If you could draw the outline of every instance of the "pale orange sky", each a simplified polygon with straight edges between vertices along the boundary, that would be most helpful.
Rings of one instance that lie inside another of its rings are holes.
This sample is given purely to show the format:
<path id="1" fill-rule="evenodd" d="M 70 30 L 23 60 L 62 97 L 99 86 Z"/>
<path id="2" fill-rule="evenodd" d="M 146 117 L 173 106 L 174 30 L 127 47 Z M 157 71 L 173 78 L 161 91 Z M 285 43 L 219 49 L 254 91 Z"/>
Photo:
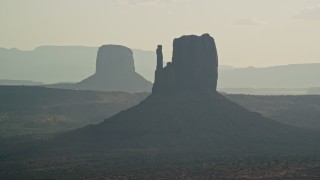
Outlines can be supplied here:
<path id="1" fill-rule="evenodd" d="M 238 66 L 267 66 L 283 64 L 308 63 L 320 63 L 320 0 L 0 0 L 0 47 L 9 48 L 16 48 L 25 50 L 34 48 L 43 45 L 70 45 L 99 46 L 105 44 L 119 44 L 134 48 L 149 50 L 154 50 L 158 44 L 163 44 L 166 60 L 171 60 L 172 42 L 174 38 L 186 34 L 197 34 L 210 33 L 216 40 L 220 60 L 220 64 Z"/>

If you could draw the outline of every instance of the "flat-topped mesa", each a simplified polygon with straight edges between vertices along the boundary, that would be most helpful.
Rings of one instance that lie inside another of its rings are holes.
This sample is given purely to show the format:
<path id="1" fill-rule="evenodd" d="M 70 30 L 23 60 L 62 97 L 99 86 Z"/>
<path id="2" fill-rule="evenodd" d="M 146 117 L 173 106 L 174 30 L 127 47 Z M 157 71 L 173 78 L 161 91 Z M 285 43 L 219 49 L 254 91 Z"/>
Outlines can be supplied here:
<path id="1" fill-rule="evenodd" d="M 90 90 L 113 91 L 136 92 L 140 92 L 151 91 L 152 83 L 148 81 L 135 71 L 134 60 L 133 55 L 133 51 L 127 47 L 119 45 L 104 45 L 99 48 L 97 56 L 96 65 L 96 70 L 95 74 L 83 80 L 76 85 L 76 89 Z"/>
<path id="2" fill-rule="evenodd" d="M 123 73 L 134 73 L 135 71 L 134 63 L 133 54 L 132 50 L 127 47 L 119 45 L 104 45 L 99 48 L 97 56 L 96 67 L 96 74 L 102 76 L 115 75 L 119 74 L 120 75 Z"/>
<path id="3" fill-rule="evenodd" d="M 218 58 L 217 51 L 214 39 L 209 35 L 209 34 L 205 34 L 201 36 L 192 35 L 188 36 L 183 36 L 174 40 L 173 45 L 173 52 L 172 63 L 168 63 L 166 67 L 162 68 L 157 68 L 155 76 L 155 82 L 153 88 L 153 94 L 180 93 L 178 92 L 191 91 L 206 92 L 210 91 L 212 92 L 216 92 L 218 75 Z M 162 52 L 160 53 L 162 46 L 158 46 L 157 52 L 158 58 L 158 62 L 162 57 Z"/>

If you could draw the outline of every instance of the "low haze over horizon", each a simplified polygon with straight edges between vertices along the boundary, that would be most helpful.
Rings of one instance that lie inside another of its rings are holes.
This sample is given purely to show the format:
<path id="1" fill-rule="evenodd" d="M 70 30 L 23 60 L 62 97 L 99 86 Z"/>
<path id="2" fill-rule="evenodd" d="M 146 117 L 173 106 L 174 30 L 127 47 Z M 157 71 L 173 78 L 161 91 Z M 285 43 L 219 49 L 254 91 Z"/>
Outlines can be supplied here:
<path id="1" fill-rule="evenodd" d="M 44 45 L 52 45 L 65 46 L 69 45 L 92 46 L 99 46 L 105 44 L 118 44 L 138 49 L 154 51 L 157 44 L 162 44 L 164 48 L 164 57 L 167 62 L 171 59 L 172 45 L 173 39 L 184 35 L 209 33 L 215 38 L 218 48 L 220 64 L 238 67 L 251 66 L 261 67 L 288 64 L 311 63 L 320 63 L 320 53 L 318 49 L 320 42 L 317 36 L 320 29 L 320 0 L 244 0 L 240 1 L 232 0 L 115 0 L 80 0 L 76 2 L 71 0 L 30 0 L 26 1 L 16 0 L 0 0 L 0 20 L 1 24 L 0 35 L 0 47 L 28 50 Z"/>

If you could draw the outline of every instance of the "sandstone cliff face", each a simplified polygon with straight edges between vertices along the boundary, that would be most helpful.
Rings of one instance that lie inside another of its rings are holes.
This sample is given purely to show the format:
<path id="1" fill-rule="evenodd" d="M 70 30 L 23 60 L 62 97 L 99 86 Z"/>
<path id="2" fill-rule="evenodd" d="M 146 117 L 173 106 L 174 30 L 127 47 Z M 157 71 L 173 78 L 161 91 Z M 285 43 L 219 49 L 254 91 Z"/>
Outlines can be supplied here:
<path id="1" fill-rule="evenodd" d="M 105 45 L 100 47 L 98 51 L 96 65 L 96 73 L 93 75 L 77 84 L 77 89 L 95 90 L 110 91 L 114 91 L 137 92 L 150 91 L 153 84 L 142 77 L 142 76 L 135 72 L 133 54 L 132 50 L 126 47 L 117 45 Z"/>
<path id="2" fill-rule="evenodd" d="M 170 93 L 185 91 L 216 91 L 218 75 L 218 57 L 215 42 L 213 38 L 209 34 L 205 34 L 201 36 L 189 35 L 191 36 L 183 36 L 174 40 L 173 47 L 173 52 L 172 63 L 168 63 L 165 68 L 157 68 L 154 87 L 153 88 L 153 93 Z M 158 48 L 157 52 L 160 50 Z"/>

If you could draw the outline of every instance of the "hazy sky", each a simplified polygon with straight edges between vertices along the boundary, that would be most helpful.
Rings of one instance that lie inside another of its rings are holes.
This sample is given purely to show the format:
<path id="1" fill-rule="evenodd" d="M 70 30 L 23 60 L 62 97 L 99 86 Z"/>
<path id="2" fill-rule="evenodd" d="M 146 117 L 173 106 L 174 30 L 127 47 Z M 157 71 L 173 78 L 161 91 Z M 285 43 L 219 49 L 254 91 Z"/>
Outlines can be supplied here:
<path id="1" fill-rule="evenodd" d="M 174 38 L 186 34 L 197 34 L 210 33 L 216 40 L 220 60 L 220 64 L 238 66 L 264 66 L 286 64 L 320 62 L 320 0 L 0 0 L 0 47 L 25 49 L 31 49 L 43 45 L 72 45 L 99 46 L 103 44 L 121 44 L 133 48 L 148 50 L 154 50 L 158 44 L 164 45 L 165 55 L 166 60 L 171 60 L 172 42 Z"/>

